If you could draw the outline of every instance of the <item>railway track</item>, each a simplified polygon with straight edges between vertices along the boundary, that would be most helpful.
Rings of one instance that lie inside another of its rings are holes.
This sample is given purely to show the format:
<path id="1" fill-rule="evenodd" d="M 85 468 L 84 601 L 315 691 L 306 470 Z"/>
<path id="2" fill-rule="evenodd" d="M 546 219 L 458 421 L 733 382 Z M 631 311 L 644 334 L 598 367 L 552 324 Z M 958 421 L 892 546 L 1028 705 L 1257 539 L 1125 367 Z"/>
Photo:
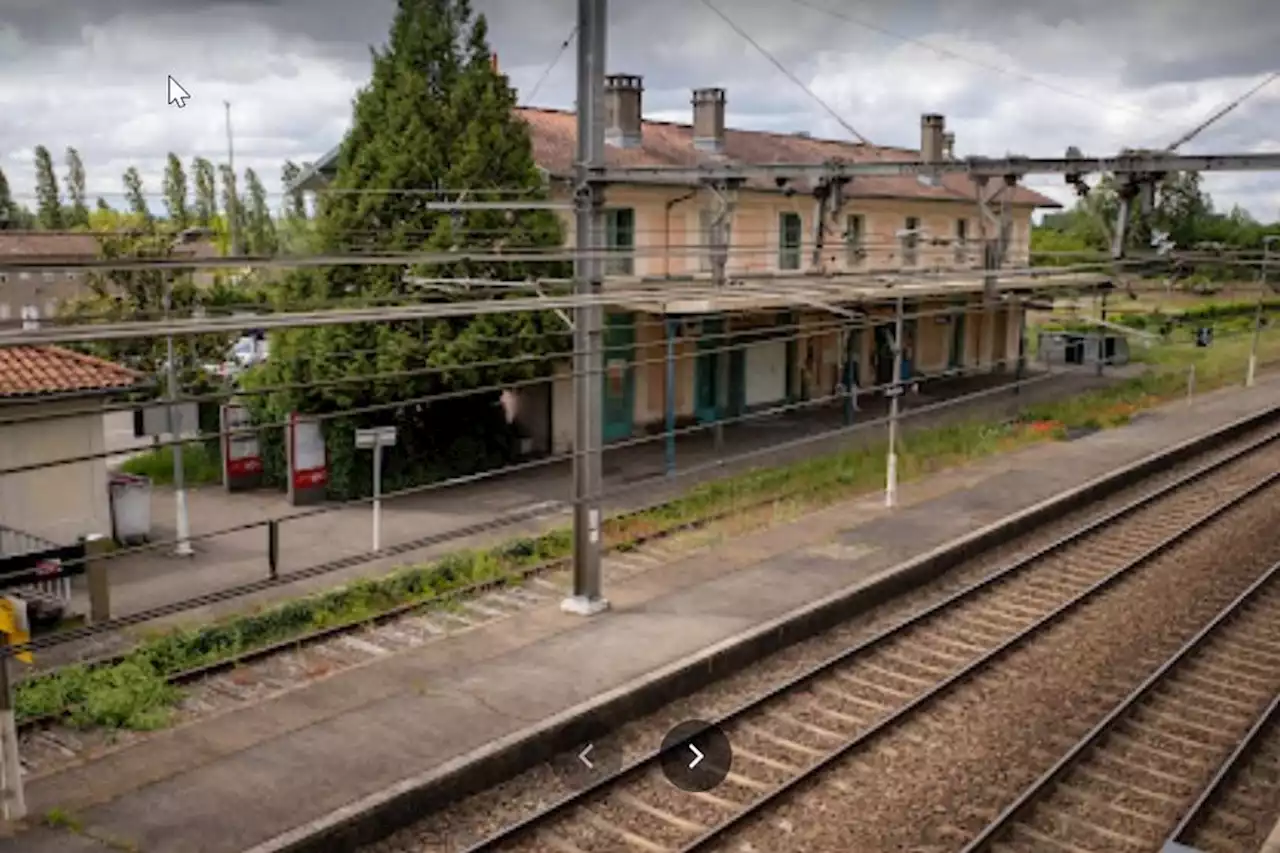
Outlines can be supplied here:
<path id="1" fill-rule="evenodd" d="M 1231 754 L 1219 767 L 1213 778 L 1166 840 L 1165 850 L 1177 845 L 1204 853 L 1256 853 L 1261 850 L 1280 813 L 1280 693 L 1278 691 Z"/>
<path id="2" fill-rule="evenodd" d="M 724 782 L 710 793 L 680 793 L 661 775 L 661 750 L 649 752 L 612 774 L 490 834 L 467 849 L 471 853 L 495 850 L 586 853 L 624 848 L 648 851 L 694 851 L 714 848 L 734 830 L 767 811 L 789 793 L 909 719 L 954 686 L 981 671 L 1161 557 L 1171 555 L 1193 534 L 1214 524 L 1249 499 L 1280 483 L 1280 449 L 1271 435 L 1252 442 L 1197 470 L 1182 476 L 1008 564 L 929 607 L 832 656 L 715 720 L 733 744 L 733 765 Z"/>
<path id="3" fill-rule="evenodd" d="M 1277 690 L 1280 685 L 1280 566 L 1278 562 L 1114 707 L 1111 712 L 963 849 L 962 853 L 1036 853 L 1047 850 L 1103 850 L 1116 853 L 1148 853 L 1174 841 L 1203 851 L 1256 851 L 1272 823 L 1259 824 L 1233 808 L 1233 804 L 1273 819 L 1277 790 L 1248 792 L 1223 783 L 1254 758 L 1277 771 L 1276 750 L 1260 756 L 1253 753 L 1275 717 Z"/>
<path id="4" fill-rule="evenodd" d="M 528 567 L 513 576 L 480 582 L 358 620 L 336 624 L 168 675 L 167 683 L 184 688 L 185 695 L 177 708 L 176 723 L 216 714 L 295 690 L 324 678 L 503 619 L 563 598 L 563 587 L 549 580 L 572 564 L 567 558 Z M 19 720 L 20 756 L 24 774 L 33 778 L 90 757 L 127 746 L 150 736 L 147 732 L 99 728 L 81 729 L 63 724 L 69 712 Z M 676 542 L 681 536 L 771 504 L 788 495 L 773 495 L 686 523 L 672 525 L 622 543 L 614 543 L 607 549 L 604 567 L 612 581 L 623 580 L 689 554 Z M 118 654 L 83 664 L 91 667 L 114 664 L 124 658 Z M 664 504 L 660 502 L 635 513 Z"/>

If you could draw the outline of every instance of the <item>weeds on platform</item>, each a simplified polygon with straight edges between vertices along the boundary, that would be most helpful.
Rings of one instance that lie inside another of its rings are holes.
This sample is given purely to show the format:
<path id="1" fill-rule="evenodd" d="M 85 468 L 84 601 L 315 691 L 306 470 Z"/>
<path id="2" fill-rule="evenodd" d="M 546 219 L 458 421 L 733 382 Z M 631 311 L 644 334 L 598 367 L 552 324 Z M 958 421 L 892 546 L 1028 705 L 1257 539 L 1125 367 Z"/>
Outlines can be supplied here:
<path id="1" fill-rule="evenodd" d="M 453 593 L 482 582 L 508 583 L 529 569 L 567 558 L 572 552 L 571 530 L 561 528 L 539 535 L 513 539 L 490 549 L 457 552 L 426 563 L 212 624 L 147 637 L 118 663 L 92 668 L 72 667 L 21 681 L 15 693 L 19 721 L 65 713 L 73 725 L 152 730 L 169 724 L 181 694 L 168 679 L 187 670 L 297 638 L 323 628 L 364 622 L 394 609 L 415 606 L 447 606 Z M 730 478 L 699 484 L 675 499 L 656 507 L 612 517 L 604 522 L 605 547 L 627 551 L 639 542 L 713 519 L 759 517 L 764 525 L 776 520 L 779 508 L 790 516 L 884 487 L 887 445 L 881 442 L 782 466 L 752 470 Z M 1028 406 L 1017 420 L 996 423 L 974 420 L 940 427 L 905 431 L 898 446 L 900 479 L 906 481 L 992 455 L 1066 437 L 1072 430 L 1122 426 L 1139 411 L 1185 394 L 1185 375 L 1179 365 L 1066 400 Z M 1221 356 L 1219 368 L 1207 370 L 1197 386 L 1205 390 L 1240 380 Z"/>

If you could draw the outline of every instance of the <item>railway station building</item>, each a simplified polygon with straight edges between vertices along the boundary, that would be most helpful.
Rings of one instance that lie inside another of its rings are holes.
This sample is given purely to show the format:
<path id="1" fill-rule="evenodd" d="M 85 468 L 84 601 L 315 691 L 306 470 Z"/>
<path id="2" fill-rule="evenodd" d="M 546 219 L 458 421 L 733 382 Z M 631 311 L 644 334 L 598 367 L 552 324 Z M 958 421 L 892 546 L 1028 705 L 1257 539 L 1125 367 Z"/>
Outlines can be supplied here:
<path id="1" fill-rule="evenodd" d="M 843 187 L 839 211 L 818 209 L 812 187 L 748 181 L 727 194 L 699 183 L 611 185 L 606 189 L 607 258 L 605 289 L 652 284 L 653 298 L 622 300 L 606 309 L 603 421 L 606 444 L 677 425 L 710 424 L 756 411 L 827 399 L 839 406 L 842 388 L 880 389 L 893 381 L 892 341 L 898 300 L 904 300 L 904 381 L 1007 370 L 1020 359 L 1025 303 L 1033 294 L 1098 287 L 1101 276 L 1034 274 L 1029 270 L 1032 217 L 1035 210 L 1061 206 L 1032 189 L 995 182 L 984 191 L 965 174 L 928 180 L 911 176 L 858 176 Z M 806 134 L 740 130 L 726 127 L 727 93 L 722 89 L 694 89 L 689 123 L 644 120 L 642 77 L 612 74 L 606 82 L 607 163 L 619 166 L 694 167 L 718 163 L 910 162 L 954 156 L 954 138 L 940 115 L 921 116 L 919 150 L 814 138 Z M 519 390 L 512 408 L 539 451 L 559 453 L 570 449 L 574 423 L 571 366 L 557 365 L 552 383 Z M 520 107 L 554 200 L 571 200 L 577 118 L 573 111 Z M 1008 207 L 1011 223 L 1002 273 L 995 282 L 998 305 L 985 305 L 979 192 L 987 192 L 988 205 Z M 297 189 L 320 191 L 337 170 L 337 147 L 300 176 Z M 712 283 L 723 284 L 724 298 L 681 298 L 680 282 Z M 724 267 L 717 269 L 712 238 L 719 237 Z M 572 246 L 572 212 L 562 213 Z M 820 244 L 814 223 L 825 221 Z"/>

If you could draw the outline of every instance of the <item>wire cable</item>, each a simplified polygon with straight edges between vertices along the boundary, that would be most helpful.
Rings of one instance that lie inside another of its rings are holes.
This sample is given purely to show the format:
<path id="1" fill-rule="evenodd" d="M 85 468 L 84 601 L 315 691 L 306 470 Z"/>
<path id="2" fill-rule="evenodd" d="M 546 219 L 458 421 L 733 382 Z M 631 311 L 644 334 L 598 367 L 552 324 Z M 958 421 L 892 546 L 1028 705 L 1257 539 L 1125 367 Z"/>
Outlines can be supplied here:
<path id="1" fill-rule="evenodd" d="M 947 58 L 963 62 L 1000 74 L 1025 81 L 1083 101 L 1095 106 L 1101 105 L 1149 118 L 1155 118 L 1154 114 L 1136 107 L 1110 102 L 1063 87 L 1029 74 L 990 63 L 931 44 L 926 41 L 899 33 L 844 13 L 821 6 L 808 0 L 789 0 L 794 4 L 829 16 L 896 40 L 915 45 Z"/>
<path id="2" fill-rule="evenodd" d="M 578 32 L 578 26 L 575 22 L 568 36 L 564 39 L 554 57 L 548 64 L 523 101 L 526 107 L 534 99 L 539 91 L 572 43 Z"/>
<path id="3" fill-rule="evenodd" d="M 830 116 L 862 144 L 871 145 L 871 142 L 842 117 L 770 52 L 744 30 L 724 12 L 709 0 L 700 1 L 723 21 L 790 80 L 802 90 Z"/>

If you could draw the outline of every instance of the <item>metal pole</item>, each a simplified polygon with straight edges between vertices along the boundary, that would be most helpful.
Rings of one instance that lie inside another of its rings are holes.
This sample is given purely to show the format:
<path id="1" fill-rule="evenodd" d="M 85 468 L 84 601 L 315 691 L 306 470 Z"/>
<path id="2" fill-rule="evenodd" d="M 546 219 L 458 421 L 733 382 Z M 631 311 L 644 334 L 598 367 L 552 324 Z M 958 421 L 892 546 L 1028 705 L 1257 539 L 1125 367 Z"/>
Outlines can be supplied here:
<path id="1" fill-rule="evenodd" d="M 564 611 L 582 615 L 596 614 L 609 606 L 602 594 L 601 567 L 601 513 L 603 420 L 602 416 L 603 368 L 602 336 L 603 310 L 598 303 L 574 308 L 574 388 L 575 411 L 573 523 L 574 541 L 573 591 L 561 604 Z M 577 134 L 576 247 L 590 253 L 575 260 L 575 293 L 589 297 L 600 293 L 603 273 L 597 253 L 603 249 L 604 215 L 594 169 L 604 168 L 604 91 L 607 0 L 578 0 Z"/>
<path id="2" fill-rule="evenodd" d="M 1257 355 L 1260 339 L 1264 302 L 1267 291 L 1268 277 L 1268 266 L 1271 243 L 1279 238 L 1273 235 L 1263 237 L 1263 254 L 1261 266 L 1259 292 L 1255 313 L 1254 326 L 1251 348 L 1247 369 L 1246 386 L 1251 387 L 1255 384 L 1257 360 Z"/>
<path id="3" fill-rule="evenodd" d="M 0 650 L 0 814 L 7 822 L 23 819 L 27 814 L 25 802 L 11 680 L 10 675 L 12 656 L 6 648 Z"/>
<path id="4" fill-rule="evenodd" d="M 897 502 L 897 442 L 899 407 L 899 401 L 902 391 L 903 344 L 904 328 L 904 301 L 902 296 L 897 298 L 894 343 L 894 358 L 893 379 L 890 389 L 891 395 L 889 421 L 889 431 L 885 501 L 886 507 L 894 507 Z"/>
<path id="5" fill-rule="evenodd" d="M 1027 329 L 1026 306 L 1026 300 L 1014 297 L 1010 302 L 1011 306 L 1016 306 L 1019 317 L 1018 349 L 1016 362 L 1014 390 L 1015 395 L 1020 395 L 1022 387 L 1022 383 L 1026 370 L 1026 333 Z"/>
<path id="6" fill-rule="evenodd" d="M 1102 377 L 1106 360 L 1106 343 L 1108 327 L 1104 325 L 1099 325 L 1097 331 L 1097 354 L 1096 375 Z M 1107 301 L 1108 295 L 1107 291 L 1103 290 L 1098 294 L 1099 318 L 1105 324 L 1107 317 Z"/>
<path id="7" fill-rule="evenodd" d="M 373 505 L 372 534 L 373 552 L 380 552 L 381 532 L 381 484 L 383 447 L 380 440 L 375 442 L 373 450 Z"/>
<path id="8" fill-rule="evenodd" d="M 231 255 L 236 256 L 241 254 L 239 230 L 238 225 L 238 214 L 239 202 L 234 162 L 234 151 L 231 118 L 231 105 L 229 101 L 224 101 L 225 113 L 225 120 L 228 154 L 228 164 L 232 180 L 228 195 L 230 206 L 227 212 L 231 249 Z"/>
<path id="9" fill-rule="evenodd" d="M 186 498 L 183 446 L 179 440 L 180 425 L 175 415 L 175 407 L 179 392 L 174 337 L 170 334 L 166 339 L 167 363 L 167 393 L 169 404 L 166 408 L 166 428 L 172 440 L 173 475 L 176 509 L 176 545 L 174 551 L 175 556 L 188 557 L 194 555 L 190 540 L 190 532 L 188 510 Z M 166 284 L 165 301 L 166 316 L 171 310 L 173 282 L 170 278 Z"/>
<path id="10" fill-rule="evenodd" d="M 666 323 L 666 439 L 666 469 L 668 475 L 674 475 L 676 468 L 676 418 L 675 414 L 676 402 L 676 392 L 675 385 L 676 377 L 675 358 L 677 321 L 668 319 Z"/>

